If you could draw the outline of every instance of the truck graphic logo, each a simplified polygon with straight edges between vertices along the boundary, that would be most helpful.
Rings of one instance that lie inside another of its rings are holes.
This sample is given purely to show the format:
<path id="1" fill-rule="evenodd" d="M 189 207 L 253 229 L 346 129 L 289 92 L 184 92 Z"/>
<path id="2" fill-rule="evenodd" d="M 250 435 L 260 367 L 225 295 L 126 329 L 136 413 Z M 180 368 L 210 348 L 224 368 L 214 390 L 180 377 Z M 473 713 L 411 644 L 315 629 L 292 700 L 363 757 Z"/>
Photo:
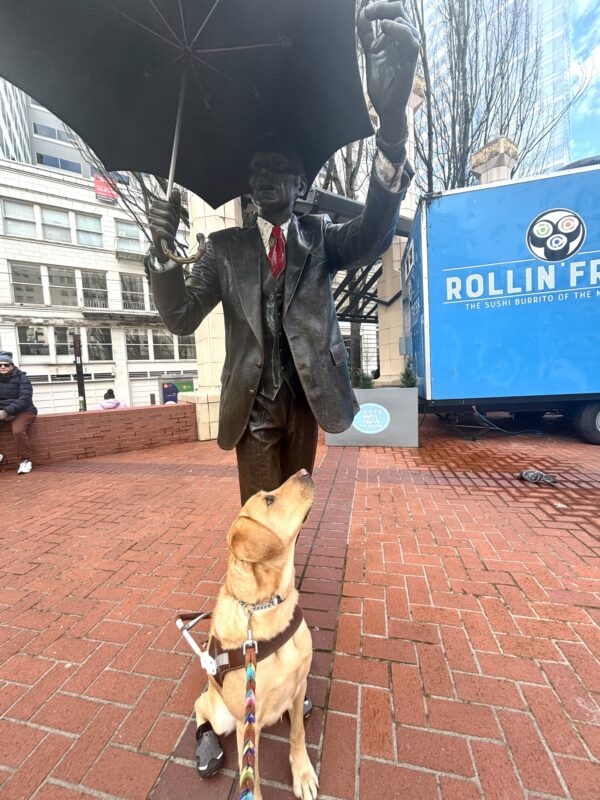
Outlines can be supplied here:
<path id="1" fill-rule="evenodd" d="M 552 209 L 541 213 L 533 220 L 527 231 L 526 242 L 530 251 L 535 257 L 545 261 L 556 262 L 568 258 L 577 252 L 583 244 L 586 234 L 586 229 L 582 218 L 574 211 L 567 209 Z"/>

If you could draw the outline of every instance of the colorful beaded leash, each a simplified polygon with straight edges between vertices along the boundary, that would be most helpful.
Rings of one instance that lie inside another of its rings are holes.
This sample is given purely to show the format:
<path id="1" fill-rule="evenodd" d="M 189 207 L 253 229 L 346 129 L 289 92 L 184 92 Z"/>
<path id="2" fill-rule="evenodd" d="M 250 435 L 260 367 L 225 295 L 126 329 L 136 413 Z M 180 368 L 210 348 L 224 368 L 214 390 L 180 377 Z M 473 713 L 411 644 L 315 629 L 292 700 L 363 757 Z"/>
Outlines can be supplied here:
<path id="1" fill-rule="evenodd" d="M 246 701 L 244 738 L 242 762 L 240 777 L 240 800 L 254 800 L 255 770 L 255 754 L 256 750 L 255 741 L 256 699 L 256 655 L 258 647 L 256 642 L 252 638 L 250 626 L 251 613 L 248 617 L 248 639 L 243 647 L 245 658 L 246 682 Z"/>

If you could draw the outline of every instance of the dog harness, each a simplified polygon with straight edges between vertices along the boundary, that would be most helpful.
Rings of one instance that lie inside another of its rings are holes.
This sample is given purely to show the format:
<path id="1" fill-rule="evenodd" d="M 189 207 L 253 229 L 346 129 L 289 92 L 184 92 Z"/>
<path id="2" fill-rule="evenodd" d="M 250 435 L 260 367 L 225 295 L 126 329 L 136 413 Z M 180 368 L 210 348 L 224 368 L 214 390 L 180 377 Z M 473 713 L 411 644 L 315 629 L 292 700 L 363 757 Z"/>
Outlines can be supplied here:
<path id="1" fill-rule="evenodd" d="M 206 612 L 201 614 L 193 613 L 181 614 L 177 620 L 177 625 L 195 653 L 199 656 L 202 668 L 213 677 L 222 689 L 224 677 L 228 672 L 245 666 L 245 660 L 246 642 L 241 648 L 229 649 L 223 648 L 220 641 L 214 636 L 199 646 L 191 636 L 189 631 L 199 620 L 211 618 L 213 612 Z M 256 642 L 256 649 L 257 661 L 263 660 L 280 648 L 297 632 L 304 617 L 300 606 L 296 605 L 292 618 L 287 627 L 272 639 Z M 250 606 L 240 601 L 240 605 L 246 613 L 265 610 L 281 603 L 283 599 L 276 596 L 276 600 L 255 606 Z"/>
<path id="2" fill-rule="evenodd" d="M 245 667 L 245 656 L 246 644 L 243 648 L 227 649 L 223 648 L 220 641 L 212 636 L 203 652 L 209 657 L 201 660 L 202 665 L 208 673 L 213 675 L 218 684 L 222 688 L 225 675 L 230 671 Z M 272 639 L 256 642 L 256 660 L 259 662 L 275 652 L 287 642 L 297 631 L 304 617 L 301 608 L 297 605 L 291 620 L 287 627 Z M 206 663 L 212 670 L 207 669 Z M 215 664 L 210 663 L 209 659 Z"/>
<path id="3" fill-rule="evenodd" d="M 263 660 L 283 646 L 296 632 L 304 618 L 300 606 L 296 605 L 293 615 L 287 627 L 273 638 L 259 643 L 252 637 L 251 622 L 253 614 L 276 606 L 284 602 L 284 598 L 276 595 L 268 601 L 258 604 L 249 604 L 242 601 L 238 601 L 248 618 L 248 636 L 241 648 L 224 649 L 218 639 L 213 636 L 199 647 L 188 631 L 200 620 L 210 618 L 213 612 L 207 612 L 200 614 L 181 614 L 177 620 L 177 626 L 193 649 L 200 657 L 201 665 L 209 675 L 213 676 L 218 684 L 222 688 L 225 675 L 230 671 L 244 667 L 246 675 L 245 708 L 245 723 L 240 780 L 240 800 L 254 800 L 255 768 L 256 669 L 257 661 Z"/>

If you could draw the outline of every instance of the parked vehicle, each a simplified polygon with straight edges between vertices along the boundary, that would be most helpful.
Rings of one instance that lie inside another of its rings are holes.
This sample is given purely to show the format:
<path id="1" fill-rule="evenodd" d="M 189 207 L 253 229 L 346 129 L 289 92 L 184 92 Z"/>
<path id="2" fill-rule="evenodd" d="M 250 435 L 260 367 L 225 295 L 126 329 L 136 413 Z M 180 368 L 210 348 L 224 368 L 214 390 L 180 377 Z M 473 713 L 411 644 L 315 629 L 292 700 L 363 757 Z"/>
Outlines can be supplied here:
<path id="1" fill-rule="evenodd" d="M 403 283 L 404 353 L 411 356 L 418 382 L 421 411 L 430 412 L 453 412 L 473 406 L 481 413 L 495 410 L 510 411 L 531 421 L 547 412 L 559 412 L 572 419 L 584 440 L 600 445 L 600 166 L 589 166 L 531 178 L 454 190 L 421 199 L 402 262 Z"/>

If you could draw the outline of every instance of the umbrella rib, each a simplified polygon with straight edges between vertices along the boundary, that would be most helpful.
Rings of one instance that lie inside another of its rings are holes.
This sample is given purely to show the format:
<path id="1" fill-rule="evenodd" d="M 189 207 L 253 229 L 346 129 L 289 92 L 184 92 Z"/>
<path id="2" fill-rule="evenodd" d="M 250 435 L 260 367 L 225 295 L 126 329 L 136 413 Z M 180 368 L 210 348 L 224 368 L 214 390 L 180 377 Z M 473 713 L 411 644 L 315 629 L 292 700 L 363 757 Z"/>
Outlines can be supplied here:
<path id="1" fill-rule="evenodd" d="M 161 71 L 173 65 L 182 60 L 184 56 L 184 52 L 182 51 L 179 53 L 170 60 L 163 63 L 155 69 L 152 70 L 151 75 L 153 77 L 157 75 Z"/>
<path id="2" fill-rule="evenodd" d="M 199 84 L 205 105 L 208 105 L 210 102 L 210 98 L 205 89 L 204 84 L 202 78 L 199 73 L 196 66 L 192 60 L 190 63 L 191 68 L 196 80 Z"/>
<path id="3" fill-rule="evenodd" d="M 178 0 L 178 4 L 180 13 L 181 24 L 184 41 L 186 48 L 188 43 L 187 40 L 187 33 L 182 5 L 181 0 Z"/>
<path id="4" fill-rule="evenodd" d="M 175 41 L 180 42 L 179 38 L 162 13 L 153 0 L 147 0 L 153 8 L 156 13 L 160 18 L 168 30 L 174 37 Z"/>
<path id="5" fill-rule="evenodd" d="M 285 45 L 280 41 L 276 42 L 252 45 L 234 46 L 219 48 L 213 48 L 199 49 L 192 51 L 196 54 L 200 54 L 221 53 L 235 51 L 248 50 L 275 47 L 282 47 Z"/>
<path id="6" fill-rule="evenodd" d="M 229 75 L 216 67 L 215 67 L 194 53 L 192 53 L 193 58 L 201 64 L 220 75 L 229 80 L 233 83 L 243 88 L 243 84 L 239 81 Z"/>
<path id="7" fill-rule="evenodd" d="M 143 29 L 170 45 L 180 50 L 183 49 L 179 41 L 175 42 L 137 20 L 117 8 L 113 7 L 113 11 L 126 19 L 135 25 Z"/>
<path id="8" fill-rule="evenodd" d="M 215 0 L 214 4 L 208 13 L 205 19 L 196 33 L 190 43 L 190 47 L 193 47 L 198 38 L 206 26 L 210 18 L 221 0 Z"/>

